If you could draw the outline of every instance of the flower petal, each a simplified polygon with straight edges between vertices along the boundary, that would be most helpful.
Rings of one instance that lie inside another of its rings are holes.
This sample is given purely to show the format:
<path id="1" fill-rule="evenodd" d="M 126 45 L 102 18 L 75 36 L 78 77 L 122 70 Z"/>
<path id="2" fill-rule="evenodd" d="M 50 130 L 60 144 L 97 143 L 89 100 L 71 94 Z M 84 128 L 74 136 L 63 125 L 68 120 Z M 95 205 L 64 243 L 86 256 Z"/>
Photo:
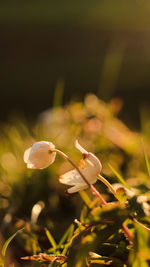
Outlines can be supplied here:
<path id="1" fill-rule="evenodd" d="M 27 166 L 28 169 L 36 169 L 35 165 L 28 163 Z"/>
<path id="2" fill-rule="evenodd" d="M 85 161 L 89 167 L 89 169 L 93 172 L 91 173 L 95 174 L 97 177 L 98 173 L 99 175 L 102 169 L 102 166 L 100 160 L 92 153 L 90 151 L 85 159 Z"/>
<path id="3" fill-rule="evenodd" d="M 28 163 L 29 156 L 31 151 L 31 148 L 30 148 L 26 150 L 25 149 L 24 156 L 24 162 L 27 163 Z"/>
<path id="4" fill-rule="evenodd" d="M 41 151 L 48 151 L 54 149 L 55 147 L 51 142 L 45 141 L 41 141 L 34 143 L 32 146 L 32 151 L 36 152 L 36 151 L 40 152 L 39 151 L 43 152 Z"/>
<path id="5" fill-rule="evenodd" d="M 50 153 L 47 151 L 39 151 L 31 153 L 30 154 L 29 158 L 28 163 L 32 164 L 37 167 L 35 168 L 37 169 L 42 169 L 47 167 L 53 163 L 55 159 L 56 155 L 56 153 L 54 152 Z"/>
<path id="6" fill-rule="evenodd" d="M 78 140 L 75 140 L 75 144 L 74 142 L 76 148 L 83 154 L 88 154 L 88 150 L 87 152 L 79 143 Z"/>
<path id="7" fill-rule="evenodd" d="M 83 184 L 85 185 L 85 183 L 83 179 L 80 175 L 77 170 L 74 169 L 74 170 L 69 171 L 64 174 L 61 176 L 59 178 L 60 183 L 70 185 L 76 185 L 80 184 L 84 185 Z"/>
<path id="8" fill-rule="evenodd" d="M 80 171 L 88 182 L 89 184 L 93 184 L 96 183 L 98 174 L 100 174 L 100 172 L 102 168 L 101 162 L 99 160 L 94 154 L 85 150 L 78 142 L 78 140 L 76 140 L 75 143 L 75 147 L 80 150 L 83 155 L 84 153 L 84 157 L 82 160 L 82 164 L 79 165 L 79 169 Z M 69 185 L 73 185 L 74 186 L 70 188 L 66 191 L 69 193 L 72 193 L 88 188 L 88 186 L 78 171 L 79 170 L 74 169 L 66 173 L 59 177 L 59 179 L 60 183 Z"/>
<path id="9" fill-rule="evenodd" d="M 88 185 L 84 184 L 85 185 L 81 184 L 76 184 L 76 185 L 68 189 L 67 190 L 68 193 L 74 193 L 88 188 Z"/>

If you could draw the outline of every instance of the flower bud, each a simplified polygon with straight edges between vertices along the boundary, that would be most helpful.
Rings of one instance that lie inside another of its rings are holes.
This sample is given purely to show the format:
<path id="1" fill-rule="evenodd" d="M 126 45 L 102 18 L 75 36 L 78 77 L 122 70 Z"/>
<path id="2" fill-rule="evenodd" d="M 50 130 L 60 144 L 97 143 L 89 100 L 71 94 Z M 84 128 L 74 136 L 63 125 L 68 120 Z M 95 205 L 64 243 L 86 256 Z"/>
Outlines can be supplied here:
<path id="1" fill-rule="evenodd" d="M 53 145 L 51 142 L 44 141 L 40 141 L 33 144 L 32 147 L 31 147 L 25 151 L 24 156 L 24 162 L 27 163 L 27 168 L 34 169 L 43 169 L 47 167 L 53 163 L 55 159 L 57 153 L 52 151 L 55 149 L 54 143 Z"/>

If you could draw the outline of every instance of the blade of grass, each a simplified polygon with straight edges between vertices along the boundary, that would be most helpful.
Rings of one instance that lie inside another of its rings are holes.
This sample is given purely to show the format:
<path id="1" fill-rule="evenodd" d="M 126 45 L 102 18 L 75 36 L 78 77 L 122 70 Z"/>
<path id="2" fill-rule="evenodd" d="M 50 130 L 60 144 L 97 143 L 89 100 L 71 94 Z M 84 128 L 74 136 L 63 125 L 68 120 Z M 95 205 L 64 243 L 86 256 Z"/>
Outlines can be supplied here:
<path id="1" fill-rule="evenodd" d="M 54 249 L 56 249 L 57 245 L 52 235 L 48 229 L 46 228 L 45 227 L 45 232 L 47 237 L 51 244 Z"/>
<path id="2" fill-rule="evenodd" d="M 117 177 L 120 182 L 127 188 L 130 190 L 131 190 L 131 187 L 127 184 L 123 178 L 114 168 L 114 166 L 113 168 L 111 164 L 108 164 L 109 167 L 112 171 Z"/>
<path id="3" fill-rule="evenodd" d="M 69 235 L 70 237 L 70 233 L 72 236 L 72 227 L 74 231 L 74 226 L 72 223 L 62 237 L 58 245 L 58 247 L 62 245 L 68 238 Z"/>
<path id="4" fill-rule="evenodd" d="M 144 156 L 146 164 L 147 170 L 149 176 L 150 178 L 150 164 L 147 153 L 145 149 L 144 143 L 142 139 L 142 144 L 143 148 Z"/>
<path id="5" fill-rule="evenodd" d="M 58 134 L 53 138 L 51 142 L 54 143 L 55 143 L 57 139 L 61 134 L 60 132 L 59 134 Z"/>
<path id="6" fill-rule="evenodd" d="M 31 242 L 33 254 L 34 255 L 38 254 L 37 253 L 37 249 L 38 251 L 37 246 L 36 240 L 32 239 Z"/>
<path id="7" fill-rule="evenodd" d="M 73 235 L 74 229 L 75 228 L 73 224 L 72 224 L 70 228 L 70 230 L 68 236 L 67 241 L 71 241 L 69 240 L 71 239 Z"/>
<path id="8" fill-rule="evenodd" d="M 62 252 L 63 255 L 66 255 L 70 242 L 74 232 L 74 225 L 72 224 L 70 228 L 70 230 L 68 234 L 67 242 L 68 242 L 65 246 Z"/>
<path id="9" fill-rule="evenodd" d="M 4 244 L 3 248 L 2 249 L 2 255 L 5 257 L 6 252 L 7 248 L 10 243 L 18 233 L 24 229 L 24 228 L 20 229 L 18 231 L 8 238 Z"/>
<path id="10" fill-rule="evenodd" d="M 150 178 L 150 164 L 147 154 L 143 155 L 145 156 L 145 159 L 148 173 L 148 174 Z M 145 153 L 146 153 L 146 152 L 145 151 Z"/>
<path id="11" fill-rule="evenodd" d="M 91 204 L 91 200 L 88 195 L 84 190 L 80 191 L 79 192 L 80 196 L 86 205 L 90 208 Z"/>

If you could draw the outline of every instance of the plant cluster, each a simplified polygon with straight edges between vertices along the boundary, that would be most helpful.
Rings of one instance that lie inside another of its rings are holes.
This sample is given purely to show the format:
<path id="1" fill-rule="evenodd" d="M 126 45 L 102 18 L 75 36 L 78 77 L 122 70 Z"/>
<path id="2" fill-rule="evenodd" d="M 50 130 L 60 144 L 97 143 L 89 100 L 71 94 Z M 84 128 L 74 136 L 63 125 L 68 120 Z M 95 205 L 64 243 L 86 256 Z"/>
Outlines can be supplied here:
<path id="1" fill-rule="evenodd" d="M 149 190 L 150 180 L 149 148 L 150 144 L 147 122 L 143 122 L 143 130 L 142 134 L 132 131 L 116 117 L 121 107 L 121 102 L 117 99 L 106 104 L 93 95 L 88 95 L 83 103 L 71 103 L 66 108 L 56 107 L 41 114 L 38 121 L 31 130 L 20 121 L 16 121 L 13 125 L 5 125 L 1 134 L 1 139 L 3 143 L 0 153 L 1 162 L 0 167 L 1 174 L 0 187 L 0 200 L 1 204 L 0 215 L 2 220 L 1 227 L 2 238 L 7 239 L 2 248 L 1 266 L 32 266 L 43 266 L 82 267 L 91 266 L 148 267 L 150 263 L 150 194 Z M 21 157 L 24 151 L 24 160 L 29 170 L 28 171 Z M 64 187 L 61 183 L 67 185 L 66 195 L 64 192 Z M 69 170 L 69 163 L 74 169 Z M 80 142 L 74 140 L 77 136 Z M 35 141 L 45 139 L 49 141 Z M 75 147 L 71 144 L 75 141 Z M 78 154 L 76 148 L 81 152 Z M 12 236 L 11 232 L 16 232 Z"/>

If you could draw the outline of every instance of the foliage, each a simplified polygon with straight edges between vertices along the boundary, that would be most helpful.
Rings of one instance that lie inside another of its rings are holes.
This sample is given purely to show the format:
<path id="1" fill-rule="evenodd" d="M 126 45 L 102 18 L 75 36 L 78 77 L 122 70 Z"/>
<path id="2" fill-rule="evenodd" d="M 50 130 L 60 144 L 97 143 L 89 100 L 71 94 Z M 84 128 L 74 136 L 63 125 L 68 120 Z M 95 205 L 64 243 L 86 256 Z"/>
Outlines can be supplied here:
<path id="1" fill-rule="evenodd" d="M 117 99 L 112 100 L 108 105 L 93 95 L 87 95 L 83 103 L 71 103 L 65 107 L 56 107 L 41 114 L 36 122 L 32 127 L 21 118 L 15 119 L 11 122 L 2 126 L 0 153 L 0 202 L 1 236 L 3 243 L 7 244 L 11 241 L 10 246 L 5 257 L 5 265 L 10 267 L 13 262 L 15 266 L 61 266 L 65 267 L 104 266 L 132 266 L 137 267 L 148 266 L 150 261 L 149 255 L 150 241 L 150 209 L 149 205 L 150 197 L 149 189 L 150 185 L 149 172 L 150 140 L 145 131 L 141 134 L 130 130 L 125 124 L 118 119 L 117 115 L 121 107 L 121 102 Z M 59 183 L 57 177 L 68 170 L 70 166 L 58 156 L 54 164 L 43 170 L 27 170 L 23 160 L 23 152 L 36 141 L 45 140 L 54 142 L 57 147 L 68 155 L 75 162 L 79 162 L 80 156 L 72 144 L 77 137 L 84 148 L 92 152 L 100 159 L 103 167 L 102 173 L 109 183 L 103 183 L 104 179 L 97 182 L 96 187 L 108 204 L 103 206 L 97 197 L 93 195 L 89 189 L 70 196 L 64 193 L 65 187 Z M 24 226 L 24 229 L 12 241 L 13 233 Z M 117 194 L 112 194 L 108 185 L 110 183 Z M 142 137 L 144 141 L 140 142 Z"/>

